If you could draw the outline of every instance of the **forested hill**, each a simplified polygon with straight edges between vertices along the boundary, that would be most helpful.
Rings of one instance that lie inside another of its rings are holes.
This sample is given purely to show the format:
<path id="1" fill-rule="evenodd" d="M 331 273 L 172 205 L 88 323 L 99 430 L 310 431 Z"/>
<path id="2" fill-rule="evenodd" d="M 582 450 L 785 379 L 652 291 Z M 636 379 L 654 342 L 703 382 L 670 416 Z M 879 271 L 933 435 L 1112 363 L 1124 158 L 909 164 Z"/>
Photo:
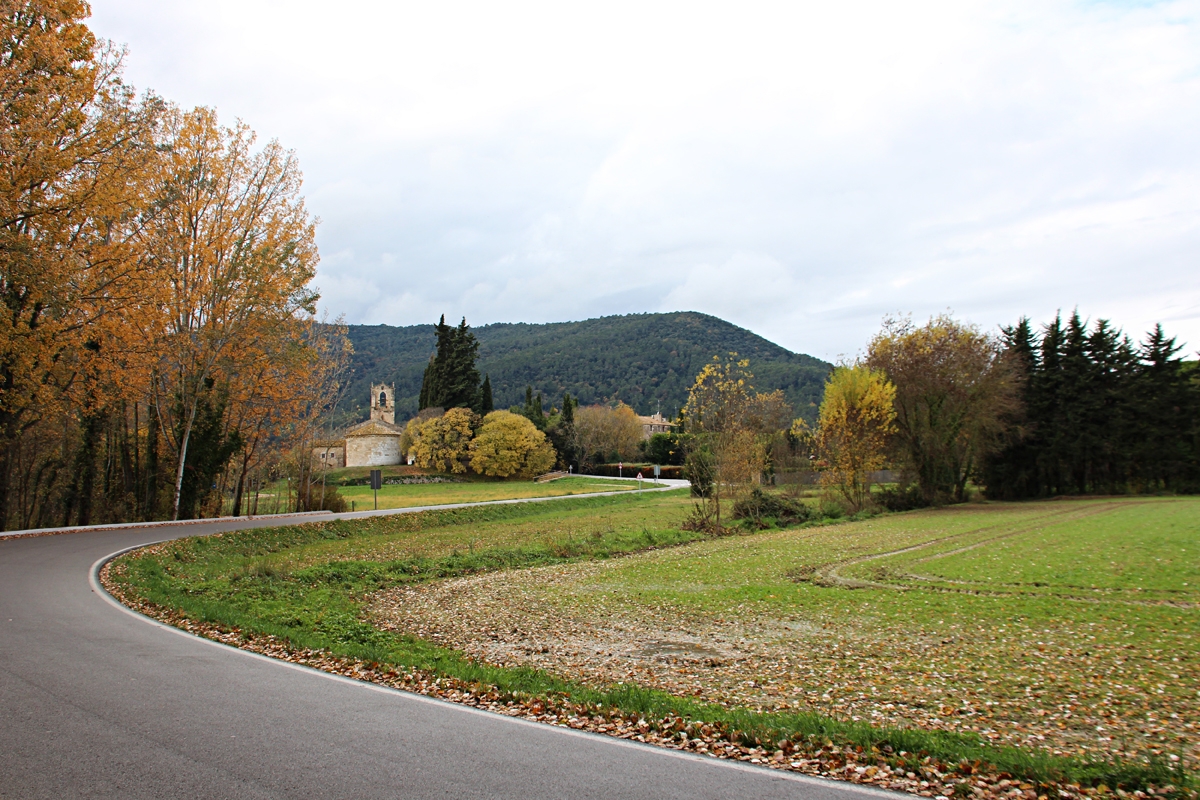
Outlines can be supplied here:
<path id="1" fill-rule="evenodd" d="M 480 342 L 479 372 L 490 375 L 496 408 L 504 408 L 523 401 L 527 384 L 544 395 L 547 407 L 560 405 L 562 393 L 567 390 L 584 405 L 621 399 L 645 415 L 658 410 L 672 417 L 686 400 L 687 391 L 700 368 L 715 355 L 735 352 L 749 360 L 758 390 L 782 388 L 798 415 L 813 418 L 830 365 L 813 357 L 791 352 L 749 331 L 712 316 L 691 312 L 604 317 L 576 322 L 541 324 L 494 324 L 472 329 Z M 416 413 L 422 373 L 435 347 L 433 324 L 401 327 L 352 325 L 348 332 L 355 349 L 350 383 L 340 409 L 344 419 L 365 417 L 370 383 L 396 383 L 397 422 Z"/>

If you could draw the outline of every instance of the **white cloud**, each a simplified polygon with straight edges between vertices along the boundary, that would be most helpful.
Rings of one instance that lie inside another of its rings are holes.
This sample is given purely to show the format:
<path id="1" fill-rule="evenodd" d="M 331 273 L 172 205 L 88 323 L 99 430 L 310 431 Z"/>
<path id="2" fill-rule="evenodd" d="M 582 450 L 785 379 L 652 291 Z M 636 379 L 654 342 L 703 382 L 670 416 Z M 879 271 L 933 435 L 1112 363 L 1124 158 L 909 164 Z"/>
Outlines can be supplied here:
<path id="1" fill-rule="evenodd" d="M 885 312 L 910 311 L 918 318 L 950 308 L 985 326 L 1007 323 L 1026 313 L 1042 321 L 1060 308 L 1110 318 L 1136 335 L 1158 320 L 1200 350 L 1200 148 L 1200 0 L 1148 4 L 1054 0 L 720 4 L 629 2 L 589 6 L 554 3 L 323 3 L 214 0 L 204 4 L 95 0 L 96 33 L 130 44 L 129 78 L 183 104 L 208 104 L 299 151 L 310 208 L 322 218 L 320 282 L 327 306 L 354 321 L 405 324 L 466 315 L 471 322 L 574 319 L 596 314 L 687 308 L 718 314 L 798 350 L 828 357 L 859 351 Z"/>

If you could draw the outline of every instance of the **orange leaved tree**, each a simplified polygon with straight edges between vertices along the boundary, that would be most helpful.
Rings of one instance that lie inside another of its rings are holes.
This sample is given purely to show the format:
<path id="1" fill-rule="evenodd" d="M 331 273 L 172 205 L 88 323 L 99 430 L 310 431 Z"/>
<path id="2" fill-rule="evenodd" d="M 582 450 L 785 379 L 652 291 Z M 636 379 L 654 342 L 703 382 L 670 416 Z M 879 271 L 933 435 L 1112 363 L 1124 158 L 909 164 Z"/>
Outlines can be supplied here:
<path id="1" fill-rule="evenodd" d="M 190 436 L 207 388 L 238 373 L 243 350 L 270 349 L 263 341 L 289 337 L 290 319 L 315 313 L 316 294 L 309 285 L 316 268 L 315 226 L 299 194 L 301 175 L 294 155 L 273 141 L 255 152 L 253 135 L 243 124 L 223 128 L 212 109 L 198 108 L 191 111 L 170 110 L 163 127 L 153 179 L 154 196 L 162 206 L 150 225 L 149 260 L 160 278 L 152 333 L 158 353 L 153 393 L 165 440 L 169 443 L 175 463 L 172 516 L 177 519 Z"/>

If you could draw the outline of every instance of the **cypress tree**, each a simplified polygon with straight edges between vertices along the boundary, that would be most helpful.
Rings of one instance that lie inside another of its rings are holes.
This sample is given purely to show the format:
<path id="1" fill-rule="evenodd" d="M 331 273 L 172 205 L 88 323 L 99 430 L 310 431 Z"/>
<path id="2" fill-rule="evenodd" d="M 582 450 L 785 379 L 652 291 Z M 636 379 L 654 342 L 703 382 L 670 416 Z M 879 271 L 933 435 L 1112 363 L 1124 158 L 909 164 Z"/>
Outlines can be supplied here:
<path id="1" fill-rule="evenodd" d="M 479 414 L 485 415 L 493 411 L 494 407 L 492 388 L 490 382 L 490 376 L 485 375 L 483 383 L 480 392 Z"/>
<path id="2" fill-rule="evenodd" d="M 445 324 L 445 319 L 443 314 L 435 328 L 436 342 L 436 351 L 425 371 L 419 401 L 419 408 L 441 407 L 447 409 L 457 407 L 467 407 L 477 411 L 481 408 L 481 393 L 479 383 L 479 373 L 476 367 L 479 344 L 463 317 L 459 326 L 453 328 Z"/>
<path id="3" fill-rule="evenodd" d="M 434 360 L 432 356 L 423 373 L 422 384 L 419 396 L 418 410 L 423 410 L 431 406 L 430 397 L 435 369 Z"/>
<path id="4" fill-rule="evenodd" d="M 184 478 L 181 490 L 180 519 L 195 519 L 201 508 L 201 504 L 211 492 L 216 480 L 228 462 L 244 446 L 239 431 L 227 432 L 224 420 L 228 397 L 223 391 L 214 388 L 215 382 L 208 378 L 205 382 L 205 390 L 198 404 L 192 435 L 193 446 L 189 448 L 185 462 Z M 180 435 L 182 424 L 181 420 L 176 427 L 176 434 Z"/>
<path id="5" fill-rule="evenodd" d="M 531 386 L 527 385 L 525 401 L 524 405 L 520 411 L 521 415 L 528 419 L 540 430 L 546 430 L 547 420 L 544 411 L 542 394 L 539 392 L 535 397 Z"/>
<path id="6" fill-rule="evenodd" d="M 476 366 L 479 344 L 467 325 L 464 317 L 457 328 L 452 330 L 449 336 L 448 353 L 443 385 L 444 393 L 442 406 L 446 408 L 467 407 L 478 411 L 480 378 Z"/>
<path id="7" fill-rule="evenodd" d="M 544 431 L 558 454 L 558 467 L 563 470 L 578 466 L 578 456 L 576 444 L 576 433 L 574 421 L 574 411 L 577 404 L 568 393 L 563 393 L 562 408 L 557 420 Z"/>
<path id="8" fill-rule="evenodd" d="M 534 400 L 532 421 L 539 430 L 544 430 L 546 426 L 546 418 L 544 412 L 542 395 L 539 391 Z"/>

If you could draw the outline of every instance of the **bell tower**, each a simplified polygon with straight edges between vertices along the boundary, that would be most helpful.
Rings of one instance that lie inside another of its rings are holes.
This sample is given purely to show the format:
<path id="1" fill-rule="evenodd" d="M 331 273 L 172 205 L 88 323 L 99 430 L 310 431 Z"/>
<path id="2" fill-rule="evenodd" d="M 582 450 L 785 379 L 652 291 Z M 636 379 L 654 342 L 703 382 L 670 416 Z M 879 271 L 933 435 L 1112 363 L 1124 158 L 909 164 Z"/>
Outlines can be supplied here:
<path id="1" fill-rule="evenodd" d="M 371 386 L 371 394 L 370 419 L 382 421 L 391 424 L 395 424 L 394 383 L 390 385 L 382 384 Z"/>

